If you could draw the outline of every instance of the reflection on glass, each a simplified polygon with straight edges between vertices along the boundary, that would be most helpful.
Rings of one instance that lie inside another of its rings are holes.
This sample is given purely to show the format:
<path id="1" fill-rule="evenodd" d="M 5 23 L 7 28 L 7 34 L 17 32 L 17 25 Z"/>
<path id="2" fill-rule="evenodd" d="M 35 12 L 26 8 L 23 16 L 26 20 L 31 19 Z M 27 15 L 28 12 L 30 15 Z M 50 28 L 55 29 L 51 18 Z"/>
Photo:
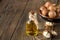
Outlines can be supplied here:
<path id="1" fill-rule="evenodd" d="M 32 21 L 28 21 L 26 24 L 26 33 L 27 35 L 36 36 L 38 34 L 38 30 L 36 24 L 35 25 L 34 21 L 30 20 Z"/>

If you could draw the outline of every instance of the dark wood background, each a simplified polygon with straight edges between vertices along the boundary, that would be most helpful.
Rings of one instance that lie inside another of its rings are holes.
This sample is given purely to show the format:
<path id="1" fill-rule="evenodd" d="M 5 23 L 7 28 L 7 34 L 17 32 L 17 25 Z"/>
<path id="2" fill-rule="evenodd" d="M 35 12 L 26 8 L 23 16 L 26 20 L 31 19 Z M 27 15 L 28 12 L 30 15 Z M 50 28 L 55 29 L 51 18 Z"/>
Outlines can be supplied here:
<path id="1" fill-rule="evenodd" d="M 32 38 L 34 37 L 30 37 L 25 34 L 25 22 L 27 21 L 28 17 L 28 13 L 31 9 L 32 10 L 38 11 L 39 7 L 45 3 L 46 1 L 50 1 L 56 4 L 60 4 L 60 0 L 0 0 L 0 40 L 37 40 Z M 50 39 L 51 40 L 60 40 L 60 25 L 58 23 L 54 28 L 54 30 L 58 32 L 58 36 L 54 38 Z M 38 19 L 41 24 L 43 25 L 44 21 L 44 20 L 39 17 L 39 16 L 38 14 Z M 40 40 L 40 38 L 38 39 Z M 48 40 L 47 38 L 46 40 Z M 42 38 L 42 37 L 41 36 L 41 38 Z"/>

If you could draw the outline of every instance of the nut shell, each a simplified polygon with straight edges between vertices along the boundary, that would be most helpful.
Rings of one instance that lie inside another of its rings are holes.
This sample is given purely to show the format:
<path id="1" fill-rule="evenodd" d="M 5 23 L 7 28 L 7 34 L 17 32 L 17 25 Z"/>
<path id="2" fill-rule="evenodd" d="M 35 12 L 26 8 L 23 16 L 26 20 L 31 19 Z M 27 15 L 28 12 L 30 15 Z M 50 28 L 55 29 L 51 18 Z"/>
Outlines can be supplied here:
<path id="1" fill-rule="evenodd" d="M 48 15 L 50 19 L 51 17 L 52 19 L 56 17 L 57 15 L 55 11 L 49 11 Z"/>
<path id="2" fill-rule="evenodd" d="M 43 31 L 43 36 L 47 38 L 50 38 L 51 36 L 51 34 L 46 30 Z"/>
<path id="3" fill-rule="evenodd" d="M 52 3 L 48 1 L 49 2 L 46 2 L 44 6 L 48 9 L 51 4 L 52 6 Z"/>
<path id="4" fill-rule="evenodd" d="M 49 6 L 48 10 L 51 10 L 56 11 L 56 6 L 52 5 L 50 6 Z"/>
<path id="5" fill-rule="evenodd" d="M 60 13 L 60 5 L 58 5 L 57 8 L 57 13 Z"/>
<path id="6" fill-rule="evenodd" d="M 45 6 L 41 6 L 40 9 L 41 11 L 47 8 Z"/>
<path id="7" fill-rule="evenodd" d="M 42 9 L 42 15 L 46 16 L 48 11 L 46 10 L 48 9 L 44 9 L 43 11 Z"/>

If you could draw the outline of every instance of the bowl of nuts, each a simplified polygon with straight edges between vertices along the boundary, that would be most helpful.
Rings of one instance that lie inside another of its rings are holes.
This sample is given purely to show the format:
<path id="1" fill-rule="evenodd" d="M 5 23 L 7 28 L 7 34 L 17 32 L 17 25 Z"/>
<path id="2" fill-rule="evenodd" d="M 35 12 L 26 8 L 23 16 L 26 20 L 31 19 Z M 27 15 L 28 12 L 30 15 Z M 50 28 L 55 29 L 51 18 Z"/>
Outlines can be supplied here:
<path id="1" fill-rule="evenodd" d="M 56 23 L 60 22 L 60 5 L 57 5 L 50 2 L 46 2 L 44 5 L 39 8 L 39 15 L 44 19 L 51 22 L 56 22 Z"/>

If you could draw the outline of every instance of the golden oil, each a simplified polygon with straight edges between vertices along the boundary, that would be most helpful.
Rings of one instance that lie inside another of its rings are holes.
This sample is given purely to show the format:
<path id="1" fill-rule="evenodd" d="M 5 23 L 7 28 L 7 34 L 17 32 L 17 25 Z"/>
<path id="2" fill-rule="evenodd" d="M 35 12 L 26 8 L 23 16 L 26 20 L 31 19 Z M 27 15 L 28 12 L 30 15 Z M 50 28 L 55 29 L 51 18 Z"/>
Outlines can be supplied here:
<path id="1" fill-rule="evenodd" d="M 26 34 L 32 36 L 36 36 L 38 34 L 38 30 L 36 24 L 35 25 L 34 21 L 31 20 L 31 21 L 26 22 Z"/>

